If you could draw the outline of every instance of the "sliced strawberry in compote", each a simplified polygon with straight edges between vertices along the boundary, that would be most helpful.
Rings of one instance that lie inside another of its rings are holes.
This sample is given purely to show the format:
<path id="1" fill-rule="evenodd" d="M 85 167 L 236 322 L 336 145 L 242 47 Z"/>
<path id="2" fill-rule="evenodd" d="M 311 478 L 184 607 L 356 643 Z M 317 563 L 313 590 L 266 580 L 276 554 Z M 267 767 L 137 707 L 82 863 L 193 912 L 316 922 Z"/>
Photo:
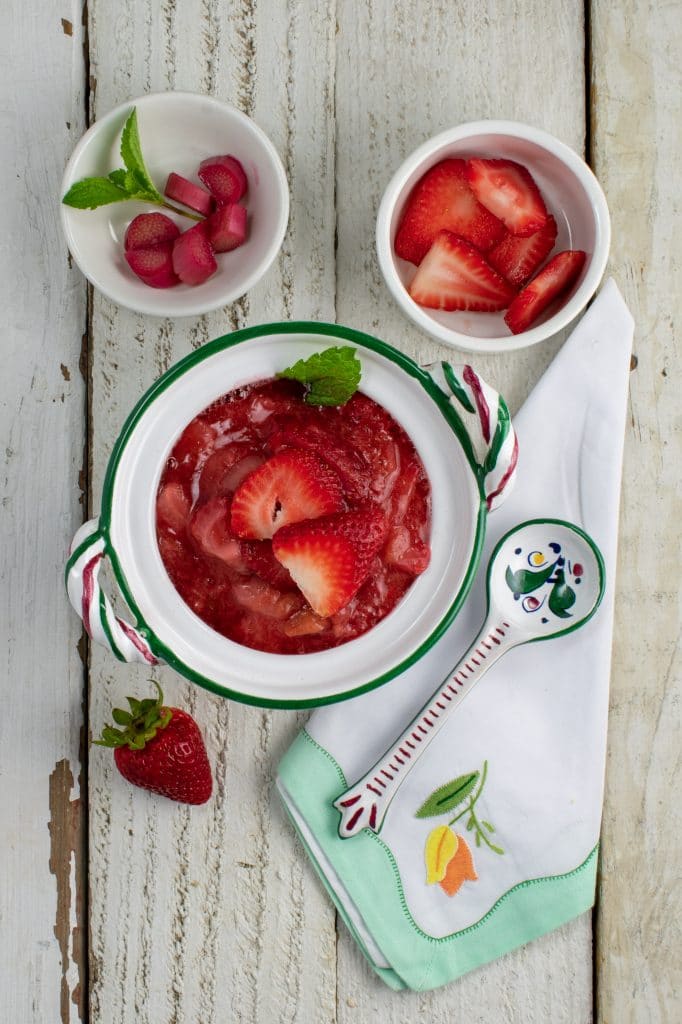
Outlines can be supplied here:
<path id="1" fill-rule="evenodd" d="M 343 489 L 351 500 L 361 502 L 367 497 L 369 490 L 369 468 L 367 462 L 359 451 L 339 443 L 337 431 L 325 431 L 314 423 L 304 423 L 297 419 L 282 420 L 282 424 L 269 437 L 269 444 L 273 451 L 277 452 L 285 448 L 296 448 L 319 455 L 335 472 L 340 479 Z"/>
<path id="2" fill-rule="evenodd" d="M 375 555 L 381 546 L 385 535 L 384 517 L 378 509 L 369 508 L 364 510 L 327 516 L 281 528 L 274 537 L 273 550 L 276 557 L 287 569 L 314 611 L 322 617 L 332 616 L 346 606 L 357 592 L 366 578 Z"/>
<path id="3" fill-rule="evenodd" d="M 280 452 L 246 477 L 234 495 L 231 510 L 231 526 L 235 534 L 241 538 L 262 539 L 270 538 L 281 528 L 289 524 L 339 511 L 343 506 L 343 496 L 338 478 L 328 465 L 312 453 L 292 450 Z"/>

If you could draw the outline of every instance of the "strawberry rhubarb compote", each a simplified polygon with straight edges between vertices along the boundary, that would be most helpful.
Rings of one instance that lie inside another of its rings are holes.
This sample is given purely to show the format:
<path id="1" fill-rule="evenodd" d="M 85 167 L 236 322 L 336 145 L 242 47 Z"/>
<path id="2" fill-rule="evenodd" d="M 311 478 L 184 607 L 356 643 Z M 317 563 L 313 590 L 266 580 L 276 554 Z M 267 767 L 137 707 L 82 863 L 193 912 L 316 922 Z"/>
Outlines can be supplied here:
<path id="1" fill-rule="evenodd" d="M 306 405 L 303 386 L 290 380 L 267 380 L 228 393 L 194 419 L 179 438 L 163 471 L 157 498 L 157 535 L 161 556 L 172 582 L 191 609 L 212 628 L 235 642 L 270 653 L 299 654 L 332 648 L 365 633 L 389 613 L 429 562 L 430 486 L 422 463 L 407 434 L 385 409 L 359 391 L 341 407 Z"/>

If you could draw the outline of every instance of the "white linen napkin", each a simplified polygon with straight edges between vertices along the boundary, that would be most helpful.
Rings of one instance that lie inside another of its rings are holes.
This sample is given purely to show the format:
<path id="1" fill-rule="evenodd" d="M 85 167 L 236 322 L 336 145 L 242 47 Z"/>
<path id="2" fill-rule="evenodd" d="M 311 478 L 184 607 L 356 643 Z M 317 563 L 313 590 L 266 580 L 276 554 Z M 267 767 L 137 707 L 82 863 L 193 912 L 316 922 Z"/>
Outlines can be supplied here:
<path id="1" fill-rule="evenodd" d="M 277 784 L 282 799 L 328 891 L 376 972 L 393 988 L 425 989 L 439 986 L 582 913 L 593 904 L 603 790 L 622 452 L 633 321 L 614 282 L 608 282 L 514 419 L 520 451 L 516 487 L 500 509 L 490 515 L 480 568 L 471 593 L 451 629 L 419 662 L 389 684 L 354 699 L 317 710 L 280 763 Z M 485 568 L 494 545 L 512 526 L 536 517 L 561 518 L 582 526 L 600 546 L 606 565 L 606 595 L 595 617 L 579 631 L 558 639 L 514 649 L 496 664 L 451 717 L 405 780 L 393 802 L 379 836 L 368 831 L 340 840 L 334 800 L 372 766 L 456 663 L 474 637 L 485 615 Z M 479 773 L 468 797 L 449 814 L 426 818 L 415 815 L 430 795 L 445 784 Z M 425 857 L 431 860 L 448 860 L 448 879 L 428 884 Z M 449 820 L 464 810 L 465 814 L 447 829 Z M 473 816 L 468 807 L 480 789 Z"/>

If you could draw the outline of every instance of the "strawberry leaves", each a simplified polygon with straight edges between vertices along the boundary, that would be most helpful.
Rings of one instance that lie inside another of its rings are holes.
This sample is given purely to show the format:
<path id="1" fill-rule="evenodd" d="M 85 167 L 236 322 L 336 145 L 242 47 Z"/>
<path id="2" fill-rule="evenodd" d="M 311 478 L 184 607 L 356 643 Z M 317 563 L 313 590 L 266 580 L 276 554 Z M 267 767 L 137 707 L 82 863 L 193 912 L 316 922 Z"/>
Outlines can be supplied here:
<path id="1" fill-rule="evenodd" d="M 126 746 L 134 750 L 142 750 L 148 742 L 154 738 L 159 730 L 166 728 L 172 717 L 172 710 L 163 706 L 163 694 L 159 685 L 155 683 L 158 693 L 158 697 L 141 700 L 131 697 L 126 698 L 130 707 L 129 711 L 118 708 L 112 709 L 112 718 L 116 724 L 122 726 L 120 730 L 108 725 L 103 728 L 101 739 L 93 741 L 95 744 L 113 748 Z"/>

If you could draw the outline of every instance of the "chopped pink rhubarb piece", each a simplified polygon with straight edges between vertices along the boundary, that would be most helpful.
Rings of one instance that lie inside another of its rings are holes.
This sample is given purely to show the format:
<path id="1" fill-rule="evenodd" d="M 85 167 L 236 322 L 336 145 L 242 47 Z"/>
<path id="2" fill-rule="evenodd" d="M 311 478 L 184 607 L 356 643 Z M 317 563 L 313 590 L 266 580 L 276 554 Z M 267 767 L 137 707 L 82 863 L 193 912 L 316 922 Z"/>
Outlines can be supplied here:
<path id="1" fill-rule="evenodd" d="M 180 175 L 172 172 L 168 177 L 164 192 L 167 197 L 203 215 L 208 215 L 213 208 L 213 198 L 209 192 Z"/>
<path id="2" fill-rule="evenodd" d="M 206 225 L 202 221 L 179 236 L 173 244 L 172 259 L 173 268 L 180 280 L 187 284 L 194 285 L 201 284 L 213 275 L 218 270 L 213 249 L 208 239 Z"/>
<path id="3" fill-rule="evenodd" d="M 167 242 L 145 248 L 131 249 L 124 253 L 125 258 L 132 271 L 147 285 L 157 288 L 167 288 L 178 284 L 178 277 L 174 271 L 173 258 L 173 242 Z"/>
<path id="4" fill-rule="evenodd" d="M 247 212 L 245 208 L 237 204 L 221 204 L 217 210 L 207 219 L 207 229 L 210 242 L 216 252 L 228 252 L 242 245 L 246 238 L 247 230 Z"/>
<path id="5" fill-rule="evenodd" d="M 248 186 L 246 174 L 241 163 L 234 157 L 230 155 L 209 157 L 200 164 L 198 176 L 219 203 L 235 203 L 246 193 Z"/>
<path id="6" fill-rule="evenodd" d="M 125 233 L 124 244 L 125 250 L 146 249 L 164 243 L 171 243 L 179 236 L 180 231 L 176 224 L 166 215 L 157 212 L 138 215 L 131 221 Z"/>

